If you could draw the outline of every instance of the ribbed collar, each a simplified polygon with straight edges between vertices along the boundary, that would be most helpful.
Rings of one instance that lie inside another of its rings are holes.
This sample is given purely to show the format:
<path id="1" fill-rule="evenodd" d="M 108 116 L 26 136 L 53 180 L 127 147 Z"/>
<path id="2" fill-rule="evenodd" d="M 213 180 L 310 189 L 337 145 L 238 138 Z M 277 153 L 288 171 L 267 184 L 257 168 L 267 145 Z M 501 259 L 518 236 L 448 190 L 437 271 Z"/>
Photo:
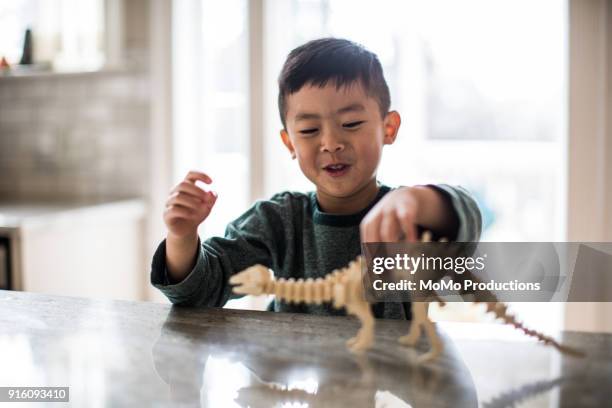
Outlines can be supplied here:
<path id="1" fill-rule="evenodd" d="M 310 192 L 311 205 L 313 212 L 313 222 L 316 224 L 339 227 L 346 227 L 359 225 L 362 219 L 379 200 L 392 189 L 384 185 L 380 185 L 377 195 L 367 207 L 357 213 L 351 214 L 334 214 L 322 212 L 316 198 L 316 192 Z"/>

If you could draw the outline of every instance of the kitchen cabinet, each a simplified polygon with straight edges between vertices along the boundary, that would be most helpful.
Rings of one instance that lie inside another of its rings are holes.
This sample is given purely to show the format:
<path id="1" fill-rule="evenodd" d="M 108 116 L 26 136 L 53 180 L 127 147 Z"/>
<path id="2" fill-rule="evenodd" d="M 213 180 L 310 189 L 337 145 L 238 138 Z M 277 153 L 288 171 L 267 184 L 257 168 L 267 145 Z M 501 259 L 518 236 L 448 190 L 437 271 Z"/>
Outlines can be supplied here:
<path id="1" fill-rule="evenodd" d="M 4 252 L 8 254 L 10 269 L 9 281 L 11 290 L 63 295 L 113 299 L 143 300 L 148 277 L 145 265 L 144 232 L 145 206 L 141 200 L 123 200 L 112 202 L 65 203 L 0 203 L 0 235 L 7 244 Z"/>

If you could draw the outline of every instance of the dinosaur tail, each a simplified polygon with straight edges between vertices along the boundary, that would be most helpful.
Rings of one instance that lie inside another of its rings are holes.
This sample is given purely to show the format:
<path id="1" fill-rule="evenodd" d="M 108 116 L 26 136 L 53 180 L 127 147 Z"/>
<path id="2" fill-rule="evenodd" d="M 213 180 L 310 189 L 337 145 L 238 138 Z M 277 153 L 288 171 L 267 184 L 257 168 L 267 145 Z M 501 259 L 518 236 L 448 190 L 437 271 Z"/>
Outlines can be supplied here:
<path id="1" fill-rule="evenodd" d="M 493 292 L 486 290 L 484 291 L 480 291 L 477 299 L 473 300 L 476 303 L 485 303 L 487 306 L 487 312 L 491 312 L 505 323 L 510 325 L 519 330 L 523 331 L 527 336 L 534 337 L 545 344 L 553 347 L 562 353 L 578 357 L 583 357 L 584 353 L 568 346 L 561 344 L 551 337 L 545 335 L 535 330 L 530 329 L 517 320 L 515 316 L 507 312 L 507 305 L 499 301 Z M 463 275 L 463 279 L 470 279 L 477 282 L 481 281 L 469 271 Z M 462 293 L 462 295 L 466 295 L 466 293 Z"/>
<path id="2" fill-rule="evenodd" d="M 578 357 L 583 357 L 584 353 L 581 351 L 559 343 L 554 339 L 535 330 L 530 329 L 517 320 L 515 316 L 507 312 L 507 305 L 500 302 L 486 302 L 487 312 L 495 314 L 496 318 L 501 319 L 504 323 L 512 326 L 517 329 L 522 331 L 526 335 L 537 339 L 547 345 L 554 347 L 561 353 Z"/>

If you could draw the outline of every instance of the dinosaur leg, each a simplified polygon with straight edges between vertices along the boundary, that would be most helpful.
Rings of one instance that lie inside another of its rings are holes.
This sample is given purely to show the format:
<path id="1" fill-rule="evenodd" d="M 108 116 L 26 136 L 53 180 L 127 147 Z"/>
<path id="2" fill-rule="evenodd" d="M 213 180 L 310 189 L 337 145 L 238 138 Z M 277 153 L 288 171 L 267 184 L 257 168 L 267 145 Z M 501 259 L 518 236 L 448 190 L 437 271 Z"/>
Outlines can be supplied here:
<path id="1" fill-rule="evenodd" d="M 413 302 L 412 305 L 412 312 L 413 314 L 409 332 L 408 335 L 403 336 L 398 339 L 399 343 L 406 346 L 412 347 L 416 345 L 421 336 L 423 326 L 428 319 L 427 317 L 428 303 L 422 302 Z"/>
<path id="2" fill-rule="evenodd" d="M 354 315 L 361 321 L 361 326 L 355 337 L 352 338 L 347 341 L 347 345 L 352 352 L 357 353 L 362 353 L 372 346 L 374 339 L 374 327 L 375 321 L 373 317 L 368 303 L 364 301 L 358 301 L 347 304 L 347 312 Z"/>
<path id="3" fill-rule="evenodd" d="M 432 321 L 428 318 L 426 318 L 426 322 L 424 324 L 426 334 L 430 341 L 431 347 L 430 351 L 423 355 L 419 357 L 418 361 L 421 363 L 427 362 L 436 359 L 441 353 L 443 346 L 435 327 Z"/>
<path id="4" fill-rule="evenodd" d="M 410 331 L 408 335 L 399 338 L 400 343 L 407 346 L 415 346 L 419 339 L 424 328 L 426 334 L 430 341 L 431 347 L 430 351 L 419 358 L 419 362 L 425 362 L 435 359 L 442 352 L 442 345 L 434 325 L 427 315 L 429 303 L 427 302 L 415 302 L 412 304 L 413 312 L 413 319 L 411 323 Z"/>

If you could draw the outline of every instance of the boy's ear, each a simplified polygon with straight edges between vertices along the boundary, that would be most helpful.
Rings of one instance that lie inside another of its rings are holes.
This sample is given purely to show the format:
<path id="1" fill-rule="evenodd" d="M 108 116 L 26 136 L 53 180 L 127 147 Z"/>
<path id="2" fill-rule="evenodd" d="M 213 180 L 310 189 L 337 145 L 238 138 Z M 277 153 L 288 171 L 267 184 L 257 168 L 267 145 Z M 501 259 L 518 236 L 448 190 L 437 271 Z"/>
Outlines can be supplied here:
<path id="1" fill-rule="evenodd" d="M 280 132 L 280 135 L 283 143 L 291 154 L 292 159 L 296 158 L 295 150 L 286 129 L 282 129 Z"/>
<path id="2" fill-rule="evenodd" d="M 384 133 L 385 131 L 384 140 L 384 144 L 393 144 L 397 136 L 398 131 L 401 124 L 401 117 L 397 111 L 389 111 L 385 117 L 384 122 Z"/>

